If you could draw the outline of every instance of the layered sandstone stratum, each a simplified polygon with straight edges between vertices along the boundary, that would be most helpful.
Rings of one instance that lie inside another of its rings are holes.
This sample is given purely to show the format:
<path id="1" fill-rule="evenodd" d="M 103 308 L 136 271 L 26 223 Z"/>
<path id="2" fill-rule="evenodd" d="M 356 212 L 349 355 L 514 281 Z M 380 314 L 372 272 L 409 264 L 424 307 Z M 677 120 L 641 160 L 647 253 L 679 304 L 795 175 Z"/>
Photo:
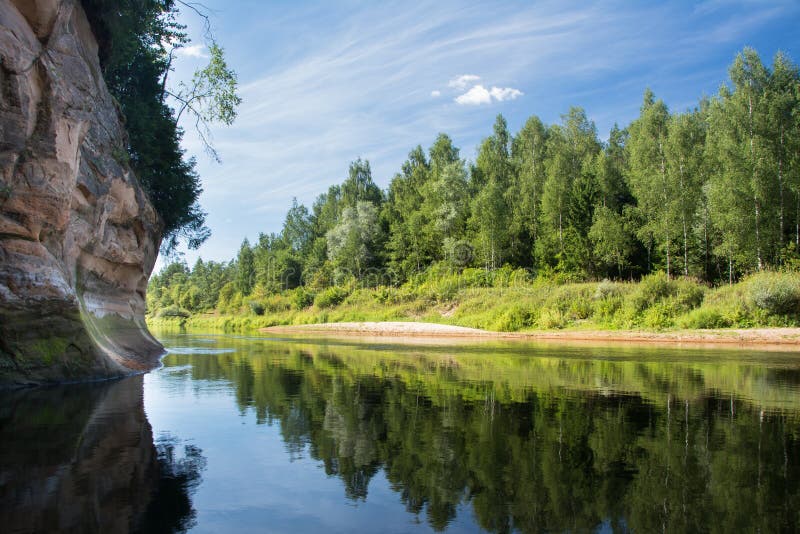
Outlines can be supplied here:
<path id="1" fill-rule="evenodd" d="M 0 0 L 0 384 L 33 383 L 113 377 L 155 367 L 164 348 L 148 333 L 144 320 L 146 284 L 156 258 L 161 237 L 159 218 L 126 161 L 126 135 L 118 109 L 103 80 L 99 62 L 97 44 L 79 0 Z"/>

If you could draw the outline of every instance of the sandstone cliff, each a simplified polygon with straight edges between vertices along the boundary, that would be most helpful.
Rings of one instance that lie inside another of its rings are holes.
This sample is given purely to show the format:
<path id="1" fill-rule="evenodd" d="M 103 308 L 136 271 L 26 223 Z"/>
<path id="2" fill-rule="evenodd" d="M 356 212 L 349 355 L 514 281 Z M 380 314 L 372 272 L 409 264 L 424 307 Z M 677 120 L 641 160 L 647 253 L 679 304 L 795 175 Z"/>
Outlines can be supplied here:
<path id="1" fill-rule="evenodd" d="M 116 104 L 107 90 L 100 69 L 96 41 L 78 0 L 0 0 L 0 384 L 76 380 L 117 376 L 155 367 L 163 348 L 148 332 L 144 322 L 144 305 L 147 280 L 155 262 L 160 242 L 160 220 L 127 164 L 124 130 Z"/>

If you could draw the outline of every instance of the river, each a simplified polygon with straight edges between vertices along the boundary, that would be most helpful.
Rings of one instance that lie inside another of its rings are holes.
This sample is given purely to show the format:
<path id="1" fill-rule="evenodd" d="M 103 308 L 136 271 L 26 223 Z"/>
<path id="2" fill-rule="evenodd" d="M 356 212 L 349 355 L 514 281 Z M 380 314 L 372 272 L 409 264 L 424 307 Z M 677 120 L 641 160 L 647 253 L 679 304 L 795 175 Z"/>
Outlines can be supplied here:
<path id="1" fill-rule="evenodd" d="M 155 332 L 169 350 L 161 368 L 145 375 L 109 382 L 0 392 L 0 530 L 7 532 L 498 532 L 585 531 L 692 532 L 793 531 L 800 522 L 800 355 L 753 351 L 452 341 L 447 343 L 279 338 Z"/>

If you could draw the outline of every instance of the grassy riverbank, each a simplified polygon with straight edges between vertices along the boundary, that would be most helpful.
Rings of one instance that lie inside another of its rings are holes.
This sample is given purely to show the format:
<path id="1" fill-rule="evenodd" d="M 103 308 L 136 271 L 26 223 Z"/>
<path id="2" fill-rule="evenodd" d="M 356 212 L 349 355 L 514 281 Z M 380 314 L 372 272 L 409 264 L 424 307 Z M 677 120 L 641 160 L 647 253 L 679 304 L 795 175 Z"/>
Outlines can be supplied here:
<path id="1" fill-rule="evenodd" d="M 691 279 L 669 279 L 663 274 L 651 275 L 636 283 L 607 281 L 558 284 L 550 280 L 515 277 L 513 272 L 467 270 L 463 273 L 431 278 L 416 284 L 407 284 L 398 288 L 384 287 L 375 288 L 333 287 L 314 293 L 301 289 L 251 300 L 234 313 L 212 313 L 192 314 L 176 308 L 161 309 L 147 319 L 152 326 L 185 326 L 238 332 L 279 325 L 297 325 L 332 322 L 383 321 L 420 321 L 469 327 L 502 332 L 519 332 L 545 330 L 640 330 L 657 331 L 682 329 L 754 328 L 800 326 L 800 274 L 765 272 L 748 277 L 736 284 L 712 288 Z"/>

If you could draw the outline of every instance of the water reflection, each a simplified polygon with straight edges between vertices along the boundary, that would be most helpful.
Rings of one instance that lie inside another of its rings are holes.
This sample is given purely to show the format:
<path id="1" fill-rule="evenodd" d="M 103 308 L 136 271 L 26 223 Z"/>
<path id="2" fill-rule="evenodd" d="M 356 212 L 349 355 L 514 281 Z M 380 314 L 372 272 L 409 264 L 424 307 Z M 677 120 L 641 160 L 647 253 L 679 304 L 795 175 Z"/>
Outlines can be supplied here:
<path id="1" fill-rule="evenodd" d="M 0 523 L 4 532 L 181 532 L 191 526 L 194 513 L 190 497 L 199 480 L 203 464 L 202 451 L 191 446 L 178 456 L 175 449 L 182 447 L 178 439 L 166 436 L 154 443 L 150 425 L 145 415 L 142 394 L 142 376 L 114 382 L 0 392 Z"/>
<path id="2" fill-rule="evenodd" d="M 290 455 L 308 454 L 321 463 L 327 476 L 339 477 L 348 500 L 369 501 L 371 482 L 381 470 L 409 513 L 422 516 L 435 531 L 447 528 L 467 502 L 480 529 L 498 532 L 582 531 L 600 529 L 683 532 L 780 531 L 796 529 L 800 504 L 800 421 L 798 417 L 800 373 L 795 356 L 773 354 L 654 352 L 639 349 L 638 355 L 606 349 L 579 349 L 527 348 L 525 354 L 502 347 L 425 349 L 219 338 L 218 347 L 236 348 L 235 354 L 169 355 L 164 364 L 189 370 L 173 380 L 229 382 L 241 414 L 251 414 L 257 424 L 278 424 Z"/>
<path id="3" fill-rule="evenodd" d="M 112 383 L 2 393 L 0 400 L 0 519 L 4 531 L 154 532 L 317 531 L 336 532 L 433 530 L 519 532 L 620 530 L 685 532 L 794 531 L 800 520 L 800 366 L 795 355 L 508 345 L 434 347 L 286 339 L 163 335 L 167 346 L 179 348 L 164 359 L 164 368 L 148 375 Z"/>

